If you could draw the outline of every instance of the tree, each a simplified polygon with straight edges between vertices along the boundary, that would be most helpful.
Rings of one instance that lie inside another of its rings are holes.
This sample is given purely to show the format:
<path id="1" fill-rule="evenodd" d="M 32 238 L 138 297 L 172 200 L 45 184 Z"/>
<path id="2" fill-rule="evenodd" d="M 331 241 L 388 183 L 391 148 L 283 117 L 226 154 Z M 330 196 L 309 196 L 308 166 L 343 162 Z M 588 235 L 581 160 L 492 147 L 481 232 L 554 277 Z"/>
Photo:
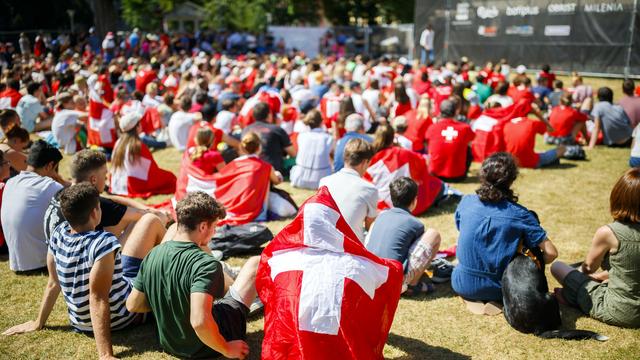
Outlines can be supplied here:
<path id="1" fill-rule="evenodd" d="M 91 9 L 94 15 L 94 22 L 97 34 L 100 36 L 104 36 L 107 32 L 112 31 L 116 29 L 117 18 L 117 14 L 115 9 L 113 0 L 88 0 Z"/>

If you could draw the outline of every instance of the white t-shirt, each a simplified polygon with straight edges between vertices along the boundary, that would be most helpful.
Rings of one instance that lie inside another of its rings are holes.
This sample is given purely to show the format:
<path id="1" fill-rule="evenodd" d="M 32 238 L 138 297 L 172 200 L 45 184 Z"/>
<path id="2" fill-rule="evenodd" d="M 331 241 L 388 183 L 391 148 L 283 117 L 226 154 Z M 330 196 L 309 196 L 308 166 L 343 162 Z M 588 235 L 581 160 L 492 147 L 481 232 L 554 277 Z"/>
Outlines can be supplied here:
<path id="1" fill-rule="evenodd" d="M 421 34 L 420 41 L 420 45 L 426 49 L 427 50 L 432 50 L 434 47 L 434 36 L 435 34 L 433 30 L 425 29 Z"/>
<path id="2" fill-rule="evenodd" d="M 221 110 L 217 115 L 213 126 L 218 129 L 222 130 L 226 134 L 231 133 L 233 124 L 233 120 L 236 116 L 234 113 L 226 110 Z"/>
<path id="3" fill-rule="evenodd" d="M 177 111 L 171 116 L 168 127 L 169 131 L 169 137 L 171 142 L 175 148 L 181 151 L 185 150 L 188 139 L 189 131 L 191 127 L 194 123 L 196 118 L 196 113 L 189 113 L 182 111 Z"/>
<path id="4" fill-rule="evenodd" d="M 327 186 L 330 193 L 336 202 L 341 213 L 361 242 L 365 240 L 364 231 L 364 221 L 366 217 L 372 218 L 377 216 L 378 191 L 374 185 L 361 178 L 354 169 L 344 168 L 334 174 L 321 179 L 319 186 Z"/>
<path id="5" fill-rule="evenodd" d="M 50 201 L 57 192 L 64 187 L 49 177 L 44 177 L 30 171 L 22 171 L 20 174 L 8 180 L 5 186 L 2 199 L 1 220 L 5 238 L 9 250 L 11 271 L 26 271 L 40 268 L 46 266 L 47 245 L 44 229 L 44 216 Z"/>
<path id="6" fill-rule="evenodd" d="M 330 158 L 330 154 L 333 143 L 333 137 L 320 128 L 316 128 L 299 134 L 297 140 L 299 149 L 296 158 L 296 165 L 292 168 L 290 176 L 291 184 L 295 187 L 316 190 L 321 179 L 332 174 L 332 168 Z"/>
<path id="7" fill-rule="evenodd" d="M 77 149 L 77 144 L 75 139 L 76 133 L 76 126 L 82 113 L 74 110 L 63 109 L 56 112 L 51 125 L 52 134 L 59 147 L 67 154 L 74 154 Z"/>

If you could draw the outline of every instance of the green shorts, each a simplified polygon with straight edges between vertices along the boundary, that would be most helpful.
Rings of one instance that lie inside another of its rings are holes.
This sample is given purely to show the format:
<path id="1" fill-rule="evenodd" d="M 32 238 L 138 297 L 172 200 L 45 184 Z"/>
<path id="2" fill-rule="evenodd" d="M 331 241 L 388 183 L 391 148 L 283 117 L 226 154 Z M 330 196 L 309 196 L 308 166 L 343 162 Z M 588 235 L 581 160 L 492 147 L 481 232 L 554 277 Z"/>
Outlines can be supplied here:
<path id="1" fill-rule="evenodd" d="M 602 284 L 593 280 L 588 276 L 579 271 L 575 270 L 569 273 L 564 280 L 563 289 L 563 296 L 569 303 L 580 308 L 585 314 L 591 314 L 593 307 L 592 297 L 591 294 L 594 289 L 602 285 Z"/>

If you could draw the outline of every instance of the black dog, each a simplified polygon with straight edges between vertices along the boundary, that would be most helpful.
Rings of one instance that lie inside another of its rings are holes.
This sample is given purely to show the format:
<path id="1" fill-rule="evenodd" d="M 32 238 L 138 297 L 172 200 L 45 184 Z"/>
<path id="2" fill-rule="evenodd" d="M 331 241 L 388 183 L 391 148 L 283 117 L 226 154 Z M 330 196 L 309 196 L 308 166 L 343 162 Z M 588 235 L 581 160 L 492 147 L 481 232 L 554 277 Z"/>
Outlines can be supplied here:
<path id="1" fill-rule="evenodd" d="M 544 270 L 543 252 L 537 248 L 530 250 L 519 251 L 507 267 L 502 278 L 503 310 L 507 322 L 515 329 L 524 333 L 532 333 L 543 338 L 559 338 L 575 340 L 588 339 L 594 339 L 602 341 L 607 340 L 606 337 L 591 331 L 579 330 L 558 330 L 562 324 L 559 307 L 557 299 L 549 294 L 548 285 Z"/>

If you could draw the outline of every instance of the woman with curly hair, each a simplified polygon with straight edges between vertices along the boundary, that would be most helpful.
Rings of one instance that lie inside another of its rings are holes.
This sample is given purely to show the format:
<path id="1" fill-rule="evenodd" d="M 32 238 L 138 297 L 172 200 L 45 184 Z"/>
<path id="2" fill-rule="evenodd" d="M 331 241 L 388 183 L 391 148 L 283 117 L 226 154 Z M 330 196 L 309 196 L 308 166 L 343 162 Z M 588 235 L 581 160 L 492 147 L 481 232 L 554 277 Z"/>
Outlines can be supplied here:
<path id="1" fill-rule="evenodd" d="M 518 169 L 512 155 L 505 153 L 496 153 L 483 162 L 480 172 L 481 186 L 476 190 L 476 194 L 464 196 L 459 204 L 455 213 L 455 222 L 459 232 L 457 251 L 458 264 L 452 273 L 452 289 L 466 300 L 487 302 L 491 301 L 502 302 L 501 280 L 504 271 L 516 252 L 520 244 L 529 249 L 538 247 L 544 252 L 543 261 L 548 264 L 557 257 L 557 250 L 540 224 L 535 213 L 518 204 L 518 197 L 511 188 L 518 175 Z"/>

